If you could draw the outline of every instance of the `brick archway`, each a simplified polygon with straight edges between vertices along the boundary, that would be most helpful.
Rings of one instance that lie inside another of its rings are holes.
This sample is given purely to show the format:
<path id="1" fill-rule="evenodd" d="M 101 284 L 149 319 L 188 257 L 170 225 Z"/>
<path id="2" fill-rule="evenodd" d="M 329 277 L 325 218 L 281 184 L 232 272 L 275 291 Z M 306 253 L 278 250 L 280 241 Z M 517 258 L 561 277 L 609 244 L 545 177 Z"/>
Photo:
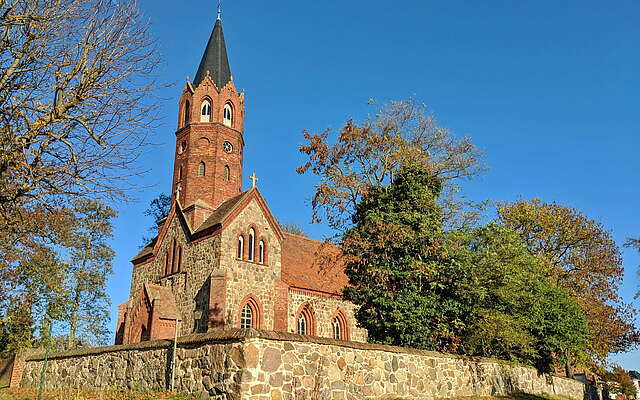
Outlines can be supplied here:
<path id="1" fill-rule="evenodd" d="M 339 308 L 332 314 L 330 321 L 331 337 L 335 339 L 344 340 L 350 340 L 349 333 L 349 326 L 347 318 L 345 313 Z"/>
<path id="2" fill-rule="evenodd" d="M 304 302 L 298 309 L 296 314 L 295 325 L 296 328 L 295 333 L 300 333 L 298 329 L 298 322 L 301 315 L 303 315 L 305 319 L 306 323 L 306 335 L 312 336 L 316 336 L 317 326 L 315 315 L 313 308 L 309 302 Z"/>
<path id="3" fill-rule="evenodd" d="M 258 299 L 253 295 L 248 295 L 241 301 L 240 306 L 237 313 L 237 320 L 236 327 L 242 328 L 242 322 L 243 310 L 247 305 L 252 315 L 251 328 L 254 329 L 262 329 L 263 323 L 263 315 L 264 317 L 262 306 Z"/>

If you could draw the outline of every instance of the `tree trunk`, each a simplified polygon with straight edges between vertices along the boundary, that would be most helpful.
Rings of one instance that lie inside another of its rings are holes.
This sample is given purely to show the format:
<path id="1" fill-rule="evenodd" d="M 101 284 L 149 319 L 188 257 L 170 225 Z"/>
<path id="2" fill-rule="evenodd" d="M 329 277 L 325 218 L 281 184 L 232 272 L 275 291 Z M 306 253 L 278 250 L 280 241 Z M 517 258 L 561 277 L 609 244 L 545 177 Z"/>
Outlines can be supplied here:
<path id="1" fill-rule="evenodd" d="M 78 312 L 81 292 L 80 287 L 80 283 L 76 281 L 76 284 L 73 302 L 71 306 L 72 311 L 71 312 L 69 320 L 70 325 L 69 332 L 67 340 L 67 348 L 71 349 L 75 347 L 76 338 L 75 337 L 77 328 L 78 318 Z"/>

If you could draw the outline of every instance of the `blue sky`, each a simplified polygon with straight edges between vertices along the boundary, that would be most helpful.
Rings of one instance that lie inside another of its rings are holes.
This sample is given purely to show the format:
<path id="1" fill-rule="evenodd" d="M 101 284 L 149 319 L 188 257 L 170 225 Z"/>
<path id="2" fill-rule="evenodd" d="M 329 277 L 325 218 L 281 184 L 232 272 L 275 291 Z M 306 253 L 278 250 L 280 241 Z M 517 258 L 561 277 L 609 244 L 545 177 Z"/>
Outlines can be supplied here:
<path id="1" fill-rule="evenodd" d="M 373 109 L 365 104 L 370 97 L 378 103 L 415 96 L 429 105 L 441 124 L 461 136 L 467 134 L 484 153 L 490 171 L 464 185 L 464 191 L 474 200 L 508 201 L 536 197 L 577 208 L 605 225 L 620 245 L 628 236 L 640 236 L 638 171 L 640 80 L 639 24 L 640 2 L 629 0 L 603 1 L 422 1 L 335 0 L 323 1 L 224 2 L 223 23 L 235 85 L 246 90 L 245 151 L 245 187 L 249 186 L 248 175 L 255 171 L 260 179 L 258 185 L 279 221 L 297 223 L 317 239 L 328 231 L 320 225 L 308 225 L 314 178 L 295 174 L 295 168 L 305 160 L 296 148 L 302 143 L 301 130 L 321 131 L 328 127 L 339 128 L 348 117 L 360 120 Z M 162 91 L 164 120 L 156 132 L 157 146 L 148 149 L 142 162 L 150 171 L 141 183 L 154 186 L 138 194 L 139 202 L 119 205 L 113 246 L 117 253 L 114 276 L 108 281 L 114 307 L 112 326 L 116 320 L 115 306 L 127 300 L 131 273 L 130 259 L 137 251 L 150 220 L 141 215 L 151 199 L 161 192 L 170 192 L 178 98 L 187 75 L 193 78 L 215 20 L 215 1 L 140 0 L 140 8 L 150 19 L 165 61 L 159 77 L 176 85 Z M 640 282 L 637 273 L 640 256 L 629 249 L 624 250 L 625 281 L 621 293 L 630 302 Z M 640 351 L 612 357 L 626 368 L 640 370 Z"/>

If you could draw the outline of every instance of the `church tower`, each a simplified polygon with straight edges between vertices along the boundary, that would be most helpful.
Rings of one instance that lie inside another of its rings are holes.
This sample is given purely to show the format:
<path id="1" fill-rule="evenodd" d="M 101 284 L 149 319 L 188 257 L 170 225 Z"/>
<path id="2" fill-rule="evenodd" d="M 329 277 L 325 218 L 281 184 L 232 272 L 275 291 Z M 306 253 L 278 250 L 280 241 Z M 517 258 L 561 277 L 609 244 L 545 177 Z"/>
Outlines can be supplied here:
<path id="1" fill-rule="evenodd" d="M 221 20 L 218 16 L 193 81 L 187 82 L 180 98 L 172 190 L 172 201 L 178 201 L 191 228 L 195 229 L 223 202 L 241 193 L 242 189 L 242 181 L 244 102 L 244 93 L 239 93 L 234 84 L 229 65 Z"/>

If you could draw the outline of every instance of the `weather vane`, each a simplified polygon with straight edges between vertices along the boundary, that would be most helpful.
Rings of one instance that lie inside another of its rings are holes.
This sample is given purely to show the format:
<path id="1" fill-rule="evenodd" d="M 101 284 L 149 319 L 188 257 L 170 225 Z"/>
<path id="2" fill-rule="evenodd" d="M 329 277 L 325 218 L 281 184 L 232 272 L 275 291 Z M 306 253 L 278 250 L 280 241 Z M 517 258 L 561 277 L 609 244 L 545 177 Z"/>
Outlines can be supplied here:
<path id="1" fill-rule="evenodd" d="M 218 0 L 217 5 L 218 3 L 217 10 L 217 19 L 220 20 L 221 20 L 222 8 L 222 0 Z"/>

